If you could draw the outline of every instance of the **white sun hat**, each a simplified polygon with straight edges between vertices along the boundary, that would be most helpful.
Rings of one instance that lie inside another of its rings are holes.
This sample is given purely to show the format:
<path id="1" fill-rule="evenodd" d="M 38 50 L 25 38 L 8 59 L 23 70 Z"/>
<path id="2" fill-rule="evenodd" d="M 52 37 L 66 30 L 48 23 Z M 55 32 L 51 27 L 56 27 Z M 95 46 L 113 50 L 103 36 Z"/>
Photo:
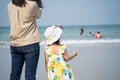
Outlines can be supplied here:
<path id="1" fill-rule="evenodd" d="M 48 45 L 52 44 L 58 40 L 59 39 L 60 39 L 62 33 L 62 29 L 61 28 L 54 25 L 51 26 L 46 29 L 44 34 L 46 38 L 46 44 Z"/>

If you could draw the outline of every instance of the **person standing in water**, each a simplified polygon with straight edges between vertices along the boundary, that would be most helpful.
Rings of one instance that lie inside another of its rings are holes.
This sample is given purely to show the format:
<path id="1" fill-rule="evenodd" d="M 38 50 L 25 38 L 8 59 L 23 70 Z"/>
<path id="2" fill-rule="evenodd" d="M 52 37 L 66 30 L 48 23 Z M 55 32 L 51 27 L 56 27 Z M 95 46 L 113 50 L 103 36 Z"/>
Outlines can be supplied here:
<path id="1" fill-rule="evenodd" d="M 100 33 L 101 32 L 97 32 L 96 37 L 96 39 L 101 39 L 102 37 Z"/>
<path id="2" fill-rule="evenodd" d="M 82 36 L 84 32 L 83 26 L 82 28 L 81 26 L 80 32 L 80 36 Z"/>

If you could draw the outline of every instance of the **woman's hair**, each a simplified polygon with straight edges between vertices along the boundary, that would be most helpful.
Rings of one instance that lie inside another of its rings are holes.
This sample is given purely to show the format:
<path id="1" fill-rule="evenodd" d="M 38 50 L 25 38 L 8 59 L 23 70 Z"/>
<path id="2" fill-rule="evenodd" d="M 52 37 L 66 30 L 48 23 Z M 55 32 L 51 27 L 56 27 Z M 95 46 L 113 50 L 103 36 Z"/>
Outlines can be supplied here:
<path id="1" fill-rule="evenodd" d="M 12 3 L 16 5 L 17 6 L 22 7 L 26 5 L 24 4 L 27 4 L 25 0 L 12 0 Z"/>
<path id="2" fill-rule="evenodd" d="M 22 7 L 26 5 L 26 3 L 27 5 L 26 0 L 12 0 L 12 3 L 16 5 L 17 6 Z M 43 5 L 41 0 L 29 0 L 31 1 L 35 1 L 41 9 L 42 7 L 43 9 Z"/>

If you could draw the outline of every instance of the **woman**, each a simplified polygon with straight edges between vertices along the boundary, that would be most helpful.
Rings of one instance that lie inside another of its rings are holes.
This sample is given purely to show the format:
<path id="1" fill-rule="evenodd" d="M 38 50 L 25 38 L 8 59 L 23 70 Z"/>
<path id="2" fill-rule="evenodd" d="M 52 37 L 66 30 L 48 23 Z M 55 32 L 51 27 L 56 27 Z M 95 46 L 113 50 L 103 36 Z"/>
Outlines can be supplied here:
<path id="1" fill-rule="evenodd" d="M 12 0 L 8 5 L 8 12 L 11 25 L 10 36 L 10 41 L 11 45 L 10 48 L 11 52 L 12 64 L 11 71 L 10 80 L 20 80 L 21 75 L 24 62 L 25 64 L 25 80 L 36 80 L 36 71 L 39 57 L 40 47 L 39 42 L 41 42 L 40 36 L 37 28 L 36 19 L 40 18 L 41 16 L 41 9 L 38 8 L 43 8 L 41 0 Z"/>
<path id="2" fill-rule="evenodd" d="M 67 61 L 71 60 L 72 59 L 76 56 L 77 56 L 77 52 L 75 51 L 73 51 L 73 52 L 70 56 L 67 52 L 66 46 L 62 44 L 60 44 L 60 39 L 62 32 L 61 26 L 54 26 L 54 25 L 49 27 L 45 30 L 45 34 L 47 46 L 45 48 L 45 61 L 46 71 L 48 75 L 48 80 L 74 80 L 74 77 L 71 66 L 69 65 Z"/>

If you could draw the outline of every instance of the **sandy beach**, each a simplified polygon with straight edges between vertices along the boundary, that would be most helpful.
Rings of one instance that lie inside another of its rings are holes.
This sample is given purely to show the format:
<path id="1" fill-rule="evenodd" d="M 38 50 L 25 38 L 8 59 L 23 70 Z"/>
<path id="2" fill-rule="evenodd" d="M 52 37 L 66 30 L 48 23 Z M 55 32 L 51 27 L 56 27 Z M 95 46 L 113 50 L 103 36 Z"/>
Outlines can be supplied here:
<path id="1" fill-rule="evenodd" d="M 69 53 L 73 52 L 71 51 L 73 50 L 77 50 L 78 54 L 79 55 L 70 61 L 69 62 L 73 68 L 74 76 L 75 76 L 75 80 L 120 80 L 120 43 L 107 43 L 99 44 L 101 43 L 98 43 L 94 44 L 68 44 L 67 47 Z M 10 66 L 11 61 L 11 57 L 9 48 L 0 48 L 0 80 L 9 80 L 10 70 L 11 64 Z M 41 45 L 41 50 L 38 67 L 37 70 L 37 80 L 47 80 L 46 72 L 45 69 L 43 47 L 45 45 Z M 20 76 L 22 76 L 21 80 L 25 80 L 24 77 L 24 71 L 23 69 L 23 74 Z"/>

